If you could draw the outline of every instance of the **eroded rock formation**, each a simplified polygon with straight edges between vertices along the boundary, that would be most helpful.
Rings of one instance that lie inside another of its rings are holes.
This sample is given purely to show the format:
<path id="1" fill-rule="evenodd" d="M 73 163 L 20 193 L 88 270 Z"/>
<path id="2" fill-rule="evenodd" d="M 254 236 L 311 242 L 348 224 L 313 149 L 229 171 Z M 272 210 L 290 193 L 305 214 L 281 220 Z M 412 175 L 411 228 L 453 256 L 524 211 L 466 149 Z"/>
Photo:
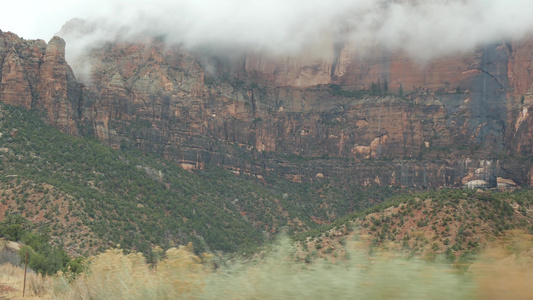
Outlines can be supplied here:
<path id="1" fill-rule="evenodd" d="M 0 87 L 0 101 L 7 104 L 40 109 L 46 113 L 49 122 L 65 133 L 78 135 L 78 107 L 81 95 L 81 88 L 72 71 L 65 60 L 65 43 L 63 39 L 55 37 L 47 44 L 41 40 L 30 41 L 24 40 L 12 33 L 6 33 L 0 32 L 0 64 L 1 68 Z"/>
<path id="2" fill-rule="evenodd" d="M 200 168 L 207 163 L 222 165 L 234 171 L 260 177 L 270 172 L 295 180 L 317 180 L 330 176 L 352 176 L 355 183 L 367 184 L 418 186 L 458 186 L 483 181 L 489 186 L 530 183 L 532 165 L 523 159 L 533 154 L 532 123 L 533 88 L 530 70 L 533 54 L 531 41 L 490 45 L 463 56 L 448 57 L 421 65 L 412 61 L 403 53 L 374 49 L 371 55 L 353 55 L 357 51 L 349 45 L 332 45 L 331 58 L 323 60 L 311 57 L 280 59 L 260 57 L 253 55 L 229 62 L 184 50 L 155 39 L 147 43 L 114 43 L 93 49 L 86 58 L 92 67 L 85 86 L 78 83 L 64 58 L 65 42 L 56 36 L 47 45 L 42 41 L 25 41 L 10 33 L 0 33 L 0 102 L 43 110 L 51 124 L 70 134 L 90 134 L 112 147 L 133 146 L 143 151 L 155 153 L 176 161 L 186 168 Z"/>

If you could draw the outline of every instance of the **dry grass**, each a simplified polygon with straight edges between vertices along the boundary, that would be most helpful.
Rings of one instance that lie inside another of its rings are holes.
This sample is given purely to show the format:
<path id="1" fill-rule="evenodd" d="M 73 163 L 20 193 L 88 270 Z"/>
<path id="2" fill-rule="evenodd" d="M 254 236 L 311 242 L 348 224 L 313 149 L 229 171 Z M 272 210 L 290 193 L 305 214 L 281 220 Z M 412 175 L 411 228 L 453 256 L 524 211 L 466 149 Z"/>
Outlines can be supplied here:
<path id="1" fill-rule="evenodd" d="M 376 256 L 369 260 L 362 252 L 353 252 L 351 260 L 342 264 L 333 264 L 326 261 L 322 261 L 309 265 L 294 262 L 293 247 L 285 240 L 264 257 L 253 261 L 225 263 L 216 271 L 206 266 L 206 260 L 193 255 L 188 248 L 171 249 L 166 252 L 165 258 L 154 269 L 146 264 L 143 257 L 138 254 L 125 255 L 119 250 L 111 250 L 94 258 L 89 273 L 76 279 L 70 284 L 63 278 L 55 288 L 55 297 L 62 299 L 255 299 L 421 299 L 470 299 L 474 288 L 463 277 L 443 265 L 431 264 L 417 260 L 408 261 L 389 254 Z"/>
<path id="2" fill-rule="evenodd" d="M 496 242 L 492 243 L 491 247 L 483 254 L 479 261 L 472 265 L 471 271 L 478 284 L 478 291 L 479 299 L 533 299 L 533 236 L 519 231 L 511 233 L 509 236 Z"/>
<path id="3" fill-rule="evenodd" d="M 432 264 L 419 260 L 407 260 L 389 253 L 368 257 L 364 252 L 355 250 L 352 245 L 348 245 L 349 260 L 337 263 L 321 260 L 309 265 L 293 262 L 294 250 L 287 241 L 282 242 L 266 258 L 253 262 L 233 264 L 215 273 L 208 278 L 206 289 L 201 299 L 468 299 L 472 296 L 473 286 L 461 275 L 444 265 Z"/>
<path id="4" fill-rule="evenodd" d="M 22 299 L 24 273 L 24 269 L 10 264 L 5 264 L 0 266 L 0 298 L 4 297 L 10 299 Z M 25 297 L 23 299 L 52 299 L 50 288 L 52 285 L 52 279 L 33 272 L 32 271 L 27 272 Z"/>
<path id="5" fill-rule="evenodd" d="M 318 259 L 312 264 L 297 263 L 295 259 L 296 249 L 286 238 L 260 258 L 220 262 L 218 270 L 213 270 L 209 257 L 198 257 L 191 253 L 191 246 L 169 249 L 156 267 L 146 264 L 144 257 L 137 253 L 126 255 L 119 249 L 109 250 L 91 259 L 89 271 L 74 279 L 68 274 L 58 274 L 53 280 L 31 273 L 28 277 L 27 298 L 62 299 L 531 299 L 533 294 L 533 236 L 520 232 L 514 232 L 503 239 L 496 241 L 465 274 L 444 264 L 414 259 L 405 259 L 391 252 L 384 252 L 369 257 L 358 245 L 348 242 L 346 248 L 349 258 L 343 261 L 332 262 Z M 21 295 L 23 269 L 7 264 L 0 267 L 0 298 L 19 299 Z"/>
<path id="6" fill-rule="evenodd" d="M 109 250 L 91 260 L 90 270 L 69 284 L 65 277 L 60 277 L 54 292 L 59 299 L 188 299 L 193 298 L 203 288 L 203 280 L 209 273 L 207 268 L 201 263 L 201 259 L 192 254 L 191 246 L 186 247 L 172 248 L 166 251 L 166 258 L 157 264 L 155 268 L 147 264 L 142 254 L 136 253 L 124 255 L 120 249 Z"/>

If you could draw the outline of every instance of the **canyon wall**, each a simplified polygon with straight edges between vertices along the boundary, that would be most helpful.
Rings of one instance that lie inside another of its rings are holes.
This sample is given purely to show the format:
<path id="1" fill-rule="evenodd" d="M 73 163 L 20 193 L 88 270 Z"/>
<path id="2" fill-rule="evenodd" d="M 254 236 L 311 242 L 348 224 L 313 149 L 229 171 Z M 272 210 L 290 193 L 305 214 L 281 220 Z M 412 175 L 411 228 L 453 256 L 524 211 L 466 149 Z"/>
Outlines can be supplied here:
<path id="1" fill-rule="evenodd" d="M 145 43 L 114 43 L 95 48 L 84 59 L 92 67 L 84 84 L 79 84 L 65 60 L 65 42 L 56 36 L 47 44 L 43 41 L 26 41 L 11 33 L 0 32 L 0 102 L 42 110 L 50 123 L 68 134 L 94 136 L 112 148 L 132 147 L 176 161 L 186 168 L 201 168 L 205 164 L 219 164 L 233 171 L 263 178 L 271 173 L 296 181 L 340 176 L 352 178 L 354 183 L 411 186 L 455 186 L 468 185 L 505 186 L 531 183 L 531 164 L 528 159 L 533 150 L 531 109 L 533 104 L 531 62 L 533 58 L 533 41 L 489 45 L 466 55 L 442 58 L 422 65 L 409 59 L 404 53 L 375 48 L 359 54 L 351 44 L 333 45 L 329 59 L 320 59 L 313 56 L 292 58 L 268 58 L 252 55 L 229 61 L 167 45 L 158 38 Z"/>
<path id="2" fill-rule="evenodd" d="M 74 135 L 78 135 L 79 104 L 81 100 L 82 88 L 76 80 L 72 70 L 65 60 L 65 43 L 63 39 L 55 37 L 47 44 L 41 40 L 27 41 L 12 33 L 0 33 L 0 101 L 7 104 L 39 109 L 45 113 L 49 122 L 62 131 Z"/>

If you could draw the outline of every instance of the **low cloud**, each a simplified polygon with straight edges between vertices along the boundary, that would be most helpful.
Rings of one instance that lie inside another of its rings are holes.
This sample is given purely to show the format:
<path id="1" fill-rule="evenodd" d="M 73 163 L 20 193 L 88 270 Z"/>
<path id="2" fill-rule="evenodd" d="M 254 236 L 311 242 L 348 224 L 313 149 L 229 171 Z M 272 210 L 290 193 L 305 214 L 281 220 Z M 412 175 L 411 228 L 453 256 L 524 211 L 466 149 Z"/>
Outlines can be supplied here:
<path id="1" fill-rule="evenodd" d="M 59 34 L 67 40 L 67 59 L 71 62 L 86 51 L 103 43 L 121 40 L 136 40 L 151 36 L 164 37 L 167 43 L 180 45 L 189 50 L 206 51 L 214 55 L 254 53 L 270 56 L 291 56 L 310 51 L 324 56 L 331 55 L 332 45 L 337 41 L 347 42 L 363 49 L 368 46 L 379 45 L 392 50 L 404 49 L 415 60 L 426 61 L 439 57 L 469 51 L 477 47 L 496 42 L 518 40 L 531 33 L 533 28 L 533 0 L 381 0 L 338 0 L 334 2 L 321 0 L 167 0 L 151 1 L 129 0 L 106 5 L 96 14 L 87 19 L 69 22 Z"/>

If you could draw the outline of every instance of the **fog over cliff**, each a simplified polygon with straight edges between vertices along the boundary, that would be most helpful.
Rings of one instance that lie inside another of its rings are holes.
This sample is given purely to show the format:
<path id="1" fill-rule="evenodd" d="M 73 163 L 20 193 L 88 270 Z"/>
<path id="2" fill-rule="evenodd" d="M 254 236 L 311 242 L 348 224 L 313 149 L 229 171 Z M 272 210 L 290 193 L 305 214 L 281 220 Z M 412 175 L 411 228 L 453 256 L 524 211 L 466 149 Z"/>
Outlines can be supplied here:
<path id="1" fill-rule="evenodd" d="M 66 39 L 68 60 L 72 61 L 81 53 L 102 43 L 118 40 L 133 40 L 148 36 L 163 37 L 167 43 L 181 45 L 187 49 L 207 51 L 219 54 L 228 53 L 234 54 L 251 52 L 273 56 L 292 56 L 304 51 L 326 56 L 330 55 L 333 42 L 347 42 L 361 48 L 371 45 L 381 45 L 391 50 L 404 49 L 412 58 L 423 62 L 441 56 L 465 52 L 491 42 L 517 40 L 533 32 L 533 0 L 371 0 L 338 0 L 334 2 L 322 0 L 180 0 L 133 1 L 114 1 L 102 6 L 90 18 L 68 22 L 59 34 Z"/>

